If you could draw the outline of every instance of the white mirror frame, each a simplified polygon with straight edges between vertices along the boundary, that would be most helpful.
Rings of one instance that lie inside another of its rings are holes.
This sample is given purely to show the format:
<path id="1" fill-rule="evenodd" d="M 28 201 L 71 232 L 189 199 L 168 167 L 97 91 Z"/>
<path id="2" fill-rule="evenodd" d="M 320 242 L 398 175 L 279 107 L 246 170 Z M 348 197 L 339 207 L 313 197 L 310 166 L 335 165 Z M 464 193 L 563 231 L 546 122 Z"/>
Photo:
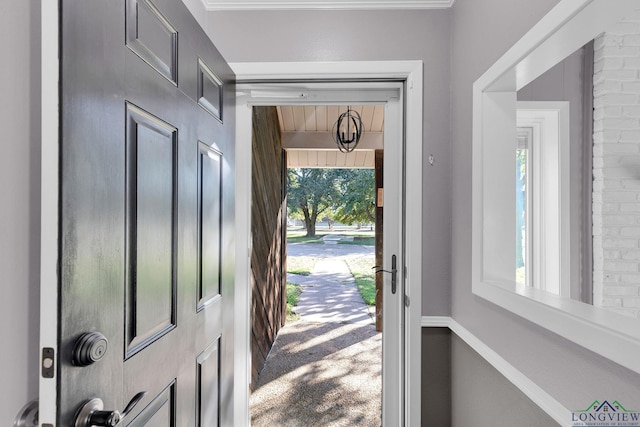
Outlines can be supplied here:
<path id="1" fill-rule="evenodd" d="M 517 285 L 514 278 L 515 262 L 515 235 L 504 230 L 515 230 L 515 169 L 516 105 L 517 91 L 525 86 L 604 31 L 621 18 L 640 8 L 640 0 L 563 0 L 553 9 L 474 83 L 473 90 L 472 277 L 473 293 L 532 322 L 640 374 L 640 320 L 542 291 Z"/>

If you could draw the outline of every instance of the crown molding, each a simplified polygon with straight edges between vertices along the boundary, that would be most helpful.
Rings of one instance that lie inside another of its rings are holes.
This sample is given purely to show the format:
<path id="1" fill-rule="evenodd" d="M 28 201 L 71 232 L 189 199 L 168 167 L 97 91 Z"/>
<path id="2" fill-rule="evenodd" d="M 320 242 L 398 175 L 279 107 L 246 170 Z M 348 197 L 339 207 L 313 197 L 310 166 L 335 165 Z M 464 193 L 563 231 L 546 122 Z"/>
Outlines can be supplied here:
<path id="1" fill-rule="evenodd" d="M 393 9 L 398 10 L 408 9 L 412 10 L 419 9 L 443 9 L 450 8 L 456 0 L 342 0 L 202 0 L 206 10 L 211 11 L 270 10 L 389 10 Z"/>

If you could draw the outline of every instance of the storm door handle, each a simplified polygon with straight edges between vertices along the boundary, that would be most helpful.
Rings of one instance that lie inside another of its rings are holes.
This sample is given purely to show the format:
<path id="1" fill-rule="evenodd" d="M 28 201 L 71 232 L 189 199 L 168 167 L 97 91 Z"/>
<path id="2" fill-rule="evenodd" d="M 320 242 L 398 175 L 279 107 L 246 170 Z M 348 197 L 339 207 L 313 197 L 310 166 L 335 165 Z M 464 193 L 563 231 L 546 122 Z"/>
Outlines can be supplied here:
<path id="1" fill-rule="evenodd" d="M 371 268 L 376 270 L 375 271 L 376 274 L 384 272 L 385 273 L 390 273 L 392 277 L 391 278 L 391 290 L 392 294 L 395 294 L 397 289 L 397 259 L 396 254 L 392 255 L 392 260 L 391 271 L 382 269 L 382 266 L 375 266 Z"/>

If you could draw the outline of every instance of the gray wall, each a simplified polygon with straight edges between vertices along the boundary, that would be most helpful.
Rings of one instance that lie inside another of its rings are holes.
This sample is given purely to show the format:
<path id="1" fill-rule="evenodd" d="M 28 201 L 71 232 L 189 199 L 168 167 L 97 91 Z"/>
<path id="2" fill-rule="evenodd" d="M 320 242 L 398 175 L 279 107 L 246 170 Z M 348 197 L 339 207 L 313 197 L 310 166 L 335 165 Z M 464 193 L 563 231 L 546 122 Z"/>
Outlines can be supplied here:
<path id="1" fill-rule="evenodd" d="M 423 137 L 425 164 L 429 154 L 435 155 L 435 165 L 426 167 L 422 178 L 424 187 L 423 228 L 424 232 L 423 293 L 422 311 L 424 315 L 450 315 L 450 266 L 451 206 L 449 120 L 449 10 L 433 11 L 333 11 L 213 12 L 209 14 L 207 30 L 221 52 L 229 62 L 408 60 L 424 60 L 424 132 Z M 407 177 L 414 180 L 420 177 Z"/>
<path id="2" fill-rule="evenodd" d="M 558 424 L 466 343 L 447 328 L 433 328 L 422 329 L 422 349 L 423 355 L 422 378 L 422 418 L 421 425 L 425 427 L 438 426 L 466 427 L 471 426 L 527 426 L 536 427 L 557 426 Z"/>
<path id="3" fill-rule="evenodd" d="M 463 326 L 568 408 L 577 410 L 596 399 L 611 398 L 629 402 L 633 405 L 640 403 L 640 376 L 538 327 L 473 295 L 471 291 L 471 169 L 472 83 L 549 10 L 557 4 L 558 0 L 518 1 L 498 0 L 456 0 L 452 12 L 452 83 L 451 113 L 452 121 L 453 216 L 452 231 L 452 316 Z M 454 411 L 465 410 L 457 406 Z"/>
<path id="4" fill-rule="evenodd" d="M 422 359 L 421 382 L 421 426 L 425 427 L 436 426 L 451 426 L 452 415 L 451 388 L 451 331 L 447 328 L 435 327 L 422 329 Z"/>
<path id="5" fill-rule="evenodd" d="M 10 426 L 22 406 L 38 396 L 37 358 L 39 339 L 39 307 L 40 171 L 40 114 L 39 110 L 40 84 L 40 0 L 23 0 L 19 1 L 4 1 L 0 3 L 0 57 L 4 59 L 0 71 L 0 121 L 3 132 L 1 144 L 0 167 L 0 196 L 3 201 L 0 211 L 0 270 L 2 274 L 1 284 L 3 295 L 0 299 L 0 336 L 2 340 L 0 361 L 0 426 Z"/>
<path id="6" fill-rule="evenodd" d="M 558 426 L 557 422 L 552 419 L 478 354 L 456 335 L 452 333 L 450 350 L 452 367 L 451 390 L 452 412 L 450 425 L 454 427 L 483 426 L 506 427 L 512 426 L 527 427 L 545 427 Z M 434 426 L 444 424 L 429 424 Z"/>

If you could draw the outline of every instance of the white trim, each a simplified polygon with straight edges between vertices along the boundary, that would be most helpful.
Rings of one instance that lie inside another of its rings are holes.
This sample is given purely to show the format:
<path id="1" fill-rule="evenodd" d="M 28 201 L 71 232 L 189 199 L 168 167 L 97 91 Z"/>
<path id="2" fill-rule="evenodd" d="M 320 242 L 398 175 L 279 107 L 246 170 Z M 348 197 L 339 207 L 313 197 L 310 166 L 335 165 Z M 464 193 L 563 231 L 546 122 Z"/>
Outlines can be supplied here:
<path id="1" fill-rule="evenodd" d="M 235 299 L 236 313 L 240 310 L 243 315 L 236 315 L 234 319 L 235 324 L 234 331 L 236 345 L 234 349 L 234 424 L 240 426 L 250 426 L 249 409 L 249 396 L 248 392 L 251 379 L 250 334 L 251 327 L 250 316 L 247 312 L 247 307 L 251 306 L 250 263 L 252 241 L 251 228 L 245 225 L 251 223 L 251 199 L 252 183 L 251 176 L 252 164 L 251 149 L 249 145 L 248 156 L 245 146 L 244 151 L 239 149 L 239 141 L 251 141 L 252 135 L 252 128 L 245 125 L 252 120 L 252 109 L 238 97 L 236 101 L 236 139 L 238 143 L 236 147 L 235 165 L 236 205 L 235 211 L 236 239 Z"/>
<path id="2" fill-rule="evenodd" d="M 609 27 L 623 16 L 633 12 L 637 7 L 637 0 L 563 0 L 473 84 L 473 98 L 472 287 L 473 293 L 627 368 L 640 374 L 640 322 L 636 319 L 566 298 L 516 285 L 514 278 L 509 276 L 513 270 L 513 262 L 508 273 L 498 257 L 509 258 L 514 252 L 509 240 L 496 235 L 494 228 L 499 220 L 509 221 L 495 208 L 505 201 L 500 192 L 501 179 L 509 176 L 510 171 L 501 171 L 503 148 L 514 140 L 516 92 Z M 507 221 L 501 225 L 512 229 Z"/>
<path id="3" fill-rule="evenodd" d="M 318 80 L 334 80 L 345 79 L 353 81 L 372 79 L 406 80 L 405 106 L 406 176 L 422 177 L 422 101 L 423 97 L 422 80 L 423 61 L 362 61 L 364 62 L 242 63 L 230 64 L 237 76 L 238 84 L 249 81 Z M 421 353 L 420 336 L 422 280 L 421 276 L 422 254 L 422 179 L 406 179 L 406 229 L 412 231 L 405 236 L 405 252 L 407 295 L 412 302 L 406 311 L 405 318 L 406 325 L 405 352 L 407 358 L 406 399 L 406 425 L 419 425 L 421 401 L 420 386 Z M 236 372 L 236 420 L 244 419 L 248 413 L 248 382 L 250 372 Z M 248 151 L 246 143 L 251 140 L 249 130 L 242 131 L 241 117 L 250 115 L 238 100 L 237 115 L 237 151 L 245 156 Z M 246 349 L 235 354 L 245 356 L 236 364 L 237 369 L 249 369 L 248 343 L 250 331 L 246 320 L 242 324 L 244 329 L 236 335 L 238 349 Z M 247 294 L 241 289 L 249 283 L 238 280 L 236 286 L 236 315 L 239 322 L 249 317 Z M 237 216 L 238 244 L 244 246 L 249 237 L 248 223 Z M 238 256 L 237 274 L 241 271 L 244 277 L 248 278 L 249 264 L 243 247 L 241 247 L 242 256 Z M 250 174 L 250 168 L 237 167 L 237 174 Z M 240 188 L 240 179 L 236 178 L 238 183 L 237 194 L 244 194 L 245 188 Z M 239 99 L 244 94 L 238 93 Z"/>
<path id="4" fill-rule="evenodd" d="M 448 316 L 421 316 L 421 328 L 434 327 L 445 327 L 450 328 L 451 326 L 452 318 Z"/>
<path id="5" fill-rule="evenodd" d="M 528 269 L 532 271 L 533 282 L 529 285 L 561 296 L 570 297 L 571 293 L 570 260 L 570 190 L 569 173 L 570 167 L 569 102 L 526 101 L 517 103 L 517 127 L 533 127 L 533 140 L 529 148 L 531 155 L 531 162 L 533 203 L 530 209 L 533 219 L 529 237 L 532 241 L 533 257 Z"/>
<path id="6" fill-rule="evenodd" d="M 59 141 L 59 95 L 58 91 L 59 73 L 58 45 L 59 41 L 58 2 L 41 0 L 41 41 L 42 45 L 41 56 L 41 76 L 42 82 L 41 105 L 41 260 L 40 297 L 40 356 L 44 347 L 54 348 L 56 367 L 59 356 L 57 345 L 58 311 L 58 277 L 57 273 L 58 253 L 58 199 L 59 189 L 58 177 L 59 165 L 58 161 Z M 41 367 L 39 367 L 39 422 L 56 425 L 56 412 L 57 390 L 56 383 L 57 367 L 53 378 L 48 379 L 41 376 Z"/>
<path id="7" fill-rule="evenodd" d="M 292 63 L 276 62 L 246 62 L 230 64 L 239 82 L 246 81 L 285 80 L 315 80 L 326 79 L 328 74 L 333 79 L 353 79 L 366 80 L 379 78 L 390 79 L 409 79 L 409 85 L 413 80 L 422 82 L 422 65 L 418 71 L 408 71 L 415 69 L 423 61 L 356 61 L 354 62 L 296 62 Z M 290 64 L 292 69 L 285 66 Z M 414 75 L 419 78 L 413 79 Z"/>
<path id="8" fill-rule="evenodd" d="M 539 407 L 552 418 L 561 425 L 570 425 L 571 417 L 571 411 L 559 402 L 483 342 L 468 330 L 450 317 L 426 316 L 422 316 L 422 323 L 423 327 L 447 327 L 475 351 L 510 382 L 520 390 Z"/>
<path id="9" fill-rule="evenodd" d="M 202 0 L 206 10 L 211 11 L 248 10 L 386 10 L 443 9 L 450 8 L 453 4 L 455 0 L 335 0 Z"/>
<path id="10" fill-rule="evenodd" d="M 423 190 L 422 186 L 423 168 L 423 97 L 428 95 L 423 87 L 423 61 L 411 61 L 409 62 L 399 62 L 395 65 L 405 72 L 406 86 L 405 111 L 405 222 L 405 265 L 407 266 L 406 289 L 409 305 L 405 312 L 406 329 L 405 350 L 407 359 L 406 364 L 406 414 L 405 418 L 407 426 L 417 426 L 421 424 L 421 362 L 421 338 L 422 292 L 423 280 L 422 273 L 423 255 L 422 251 L 423 235 L 422 221 L 423 209 Z"/>

